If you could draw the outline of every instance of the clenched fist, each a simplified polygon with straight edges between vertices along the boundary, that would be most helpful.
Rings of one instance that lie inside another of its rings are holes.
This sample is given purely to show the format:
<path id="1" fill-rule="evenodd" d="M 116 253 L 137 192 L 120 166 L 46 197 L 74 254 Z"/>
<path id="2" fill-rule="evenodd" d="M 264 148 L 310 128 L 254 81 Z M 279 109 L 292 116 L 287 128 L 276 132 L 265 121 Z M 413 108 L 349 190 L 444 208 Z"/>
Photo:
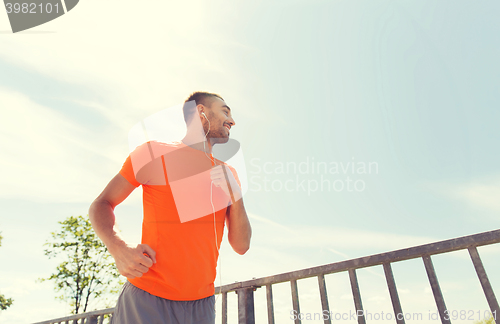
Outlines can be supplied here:
<path id="1" fill-rule="evenodd" d="M 123 245 L 114 249 L 111 253 L 115 260 L 117 268 L 120 274 L 130 279 L 141 276 L 148 271 L 151 266 L 156 262 L 156 253 L 151 247 L 146 244 L 139 244 L 135 247 L 130 245 Z"/>

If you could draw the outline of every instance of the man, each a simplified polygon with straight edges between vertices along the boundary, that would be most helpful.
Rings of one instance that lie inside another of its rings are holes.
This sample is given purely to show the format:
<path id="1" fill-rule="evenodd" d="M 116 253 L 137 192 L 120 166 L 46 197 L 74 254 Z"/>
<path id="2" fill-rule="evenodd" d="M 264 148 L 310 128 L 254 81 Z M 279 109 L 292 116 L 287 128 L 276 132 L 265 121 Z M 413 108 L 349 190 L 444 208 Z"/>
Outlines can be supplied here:
<path id="1" fill-rule="evenodd" d="M 242 255 L 250 248 L 251 228 L 243 203 L 241 190 L 235 170 L 216 159 L 211 155 L 213 145 L 228 142 L 230 130 L 235 124 L 230 109 L 219 95 L 206 92 L 195 92 L 184 103 L 184 116 L 187 126 L 187 133 L 181 142 L 166 143 L 148 142 L 140 146 L 129 155 L 122 168 L 90 206 L 89 215 L 93 228 L 115 259 L 117 268 L 121 274 L 128 278 L 120 294 L 113 318 L 113 323 L 122 324 L 156 323 L 169 324 L 211 324 L 215 322 L 215 309 L 214 284 L 218 255 L 225 222 L 228 228 L 228 239 L 234 251 Z M 132 247 L 124 241 L 115 230 L 115 216 L 113 210 L 139 185 L 143 186 L 144 216 L 142 234 L 142 243 Z"/>

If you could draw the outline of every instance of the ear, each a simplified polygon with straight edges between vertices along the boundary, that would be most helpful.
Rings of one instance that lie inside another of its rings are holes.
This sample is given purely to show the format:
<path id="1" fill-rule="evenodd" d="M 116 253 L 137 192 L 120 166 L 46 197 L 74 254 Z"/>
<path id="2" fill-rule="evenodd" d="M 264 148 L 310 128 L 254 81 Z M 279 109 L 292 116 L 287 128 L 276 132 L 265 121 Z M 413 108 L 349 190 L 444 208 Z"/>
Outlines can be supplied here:
<path id="1" fill-rule="evenodd" d="M 196 106 L 196 110 L 198 113 L 198 117 L 203 120 L 204 118 L 202 114 L 204 111 L 205 113 L 205 106 L 204 106 L 201 104 L 200 104 Z"/>

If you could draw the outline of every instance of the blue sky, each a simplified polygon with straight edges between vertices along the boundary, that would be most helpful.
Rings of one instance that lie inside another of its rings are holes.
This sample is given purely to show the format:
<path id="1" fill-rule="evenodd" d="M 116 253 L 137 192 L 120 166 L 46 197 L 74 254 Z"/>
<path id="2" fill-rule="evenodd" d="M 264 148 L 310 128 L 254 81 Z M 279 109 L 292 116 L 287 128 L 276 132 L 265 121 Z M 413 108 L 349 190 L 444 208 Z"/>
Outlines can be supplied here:
<path id="1" fill-rule="evenodd" d="M 51 283 L 35 283 L 36 278 L 50 275 L 56 264 L 44 256 L 42 245 L 61 220 L 72 215 L 86 215 L 91 202 L 118 171 L 129 151 L 127 139 L 131 128 L 146 117 L 180 103 L 195 89 L 219 92 L 231 108 L 236 124 L 230 135 L 239 141 L 244 155 L 249 187 L 244 199 L 254 232 L 251 250 L 242 257 L 233 252 L 224 238 L 221 254 L 223 284 L 491 230 L 499 228 L 500 162 L 498 147 L 500 25 L 496 16 L 500 5 L 494 1 L 250 1 L 189 1 L 173 5 L 158 1 L 149 3 L 85 0 L 63 17 L 22 33 L 11 34 L 6 13 L 0 13 L 0 130 L 1 144 L 0 230 L 4 238 L 0 250 L 0 292 L 15 299 L 14 306 L 0 314 L 0 323 L 25 323 L 68 315 L 69 309 L 51 297 L 55 296 Z M 488 309 L 466 252 L 435 257 L 435 265 L 449 309 Z M 427 313 L 436 309 L 422 263 L 417 259 L 393 266 L 404 310 Z M 381 268 L 360 270 L 359 277 L 365 309 L 392 311 Z M 141 192 L 139 188 L 115 211 L 124 236 L 131 242 L 140 242 Z M 360 173 L 346 167 L 346 173 L 276 171 L 280 164 L 298 165 L 309 162 L 345 165 L 376 163 L 378 172 Z M 338 273 L 327 278 L 331 306 L 340 312 L 353 308 L 347 277 Z M 298 283 L 302 310 L 312 312 L 321 309 L 314 280 Z M 276 286 L 277 323 L 288 323 L 291 306 L 288 286 Z M 363 190 L 319 190 L 307 193 L 298 183 L 320 184 L 322 180 L 347 186 L 348 178 L 363 185 Z M 479 248 L 495 290 L 500 289 L 500 277 L 491 270 L 498 265 L 498 246 Z M 264 294 L 257 289 L 257 317 L 263 319 Z"/>

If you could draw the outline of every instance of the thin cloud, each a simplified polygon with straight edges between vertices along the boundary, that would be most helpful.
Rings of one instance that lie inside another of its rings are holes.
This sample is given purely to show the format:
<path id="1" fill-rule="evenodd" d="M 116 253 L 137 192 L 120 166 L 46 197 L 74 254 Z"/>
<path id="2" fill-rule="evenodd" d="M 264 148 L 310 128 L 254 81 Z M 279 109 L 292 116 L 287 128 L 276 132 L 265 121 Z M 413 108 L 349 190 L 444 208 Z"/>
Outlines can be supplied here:
<path id="1" fill-rule="evenodd" d="M 95 195 L 96 188 L 103 187 L 99 175 L 107 171 L 98 164 L 113 158 L 109 153 L 99 152 L 88 138 L 88 131 L 63 115 L 32 100 L 26 95 L 0 87 L 0 97 L 5 107 L 16 107 L 4 114 L 0 122 L 0 132 L 2 155 L 0 162 L 0 171 L 3 185 L 0 189 L 0 196 L 7 198 L 12 198 L 16 197 L 25 199 L 48 202 L 75 202 L 90 201 L 91 197 Z"/>
<path id="2" fill-rule="evenodd" d="M 469 185 L 462 185 L 455 189 L 455 194 L 459 197 L 464 199 L 470 203 L 477 206 L 496 212 L 500 212 L 500 180 L 497 179 L 494 183 L 473 183 Z"/>
<path id="3" fill-rule="evenodd" d="M 500 176 L 496 174 L 486 177 L 472 180 L 467 183 L 430 183 L 426 185 L 430 190 L 457 201 L 492 212 L 500 212 L 500 186 Z"/>
<path id="4" fill-rule="evenodd" d="M 263 216 L 253 214 L 249 214 L 250 218 L 277 228 L 286 230 L 286 234 L 267 227 L 262 230 L 276 233 L 272 235 L 266 235 L 266 241 L 272 242 L 273 246 L 290 247 L 303 247 L 326 248 L 334 253 L 344 257 L 349 257 L 346 253 L 339 251 L 338 247 L 342 247 L 342 250 L 364 250 L 369 246 L 371 249 L 383 252 L 434 242 L 439 240 L 434 238 L 370 231 L 348 228 L 333 227 L 324 225 L 302 225 L 294 227 L 281 224 Z"/>

